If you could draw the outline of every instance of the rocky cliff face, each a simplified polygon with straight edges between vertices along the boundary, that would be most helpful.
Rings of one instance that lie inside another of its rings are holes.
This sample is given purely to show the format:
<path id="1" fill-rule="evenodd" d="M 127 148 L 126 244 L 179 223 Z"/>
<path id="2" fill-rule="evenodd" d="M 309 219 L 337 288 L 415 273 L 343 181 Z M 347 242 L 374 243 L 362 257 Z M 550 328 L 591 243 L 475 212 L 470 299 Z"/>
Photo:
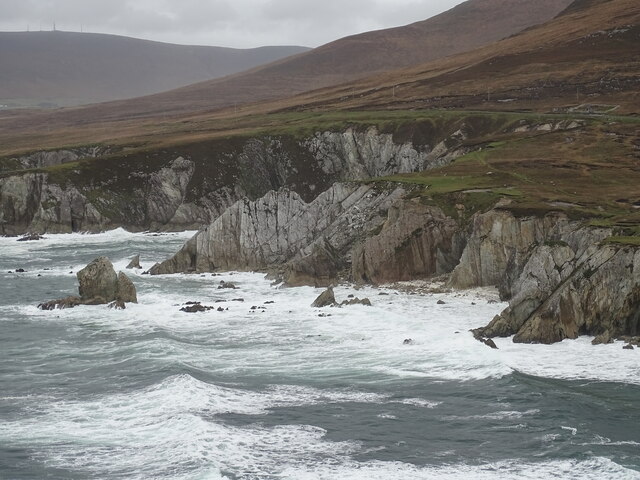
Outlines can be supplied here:
<path id="1" fill-rule="evenodd" d="M 603 241 L 613 233 L 608 229 L 586 227 L 578 222 L 571 222 L 562 214 L 549 214 L 542 218 L 518 218 L 508 211 L 497 209 L 474 217 L 468 242 L 459 264 L 453 271 L 450 281 L 452 286 L 460 288 L 488 285 L 499 285 L 503 299 L 510 299 L 509 307 L 484 327 L 473 331 L 479 337 L 514 336 L 514 342 L 537 343 L 552 343 L 585 334 L 598 335 L 605 333 L 612 338 L 624 335 L 637 335 L 640 328 L 640 263 L 640 248 L 610 244 Z"/>
<path id="2" fill-rule="evenodd" d="M 11 235 L 26 233 L 97 231 L 122 226 L 131 230 L 156 229 L 174 230 L 196 228 L 209 223 L 237 201 L 244 198 L 255 200 L 270 191 L 286 187 L 296 192 L 306 201 L 311 201 L 337 181 L 357 180 L 378 176 L 417 171 L 446 163 L 468 151 L 463 145 L 465 136 L 459 129 L 442 139 L 434 137 L 432 145 L 414 145 L 411 141 L 395 142 L 392 134 L 381 133 L 373 127 L 365 131 L 349 129 L 343 132 L 323 132 L 299 140 L 286 136 L 256 137 L 187 148 L 183 154 L 167 152 L 133 160 L 128 154 L 90 160 L 106 152 L 97 148 L 74 151 L 42 152 L 25 157 L 0 161 L 0 234 Z"/>
<path id="3" fill-rule="evenodd" d="M 339 258 L 341 262 L 349 263 L 349 250 L 357 239 L 363 239 L 384 222 L 386 212 L 394 201 L 400 199 L 404 191 L 400 189 L 376 189 L 372 187 L 354 184 L 337 183 L 310 203 L 306 203 L 299 194 L 286 189 L 270 192 L 256 201 L 245 200 L 237 202 L 212 223 L 186 243 L 181 251 L 171 259 L 153 268 L 150 273 L 160 274 L 190 271 L 200 272 L 221 269 L 253 270 L 286 264 L 287 276 L 299 278 L 292 283 L 299 283 L 302 274 L 323 278 L 323 283 L 335 280 L 336 274 L 313 275 L 314 263 L 330 272 L 337 274 L 340 265 L 327 265 L 326 259 Z M 318 261 L 318 256 L 322 256 L 325 261 Z"/>
<path id="4" fill-rule="evenodd" d="M 379 234 L 367 238 L 354 248 L 351 276 L 355 282 L 379 284 L 423 278 L 448 273 L 458 264 L 465 242 L 464 236 L 457 222 L 443 213 L 440 209 L 422 204 L 419 199 L 397 201 L 388 212 L 387 218 Z"/>

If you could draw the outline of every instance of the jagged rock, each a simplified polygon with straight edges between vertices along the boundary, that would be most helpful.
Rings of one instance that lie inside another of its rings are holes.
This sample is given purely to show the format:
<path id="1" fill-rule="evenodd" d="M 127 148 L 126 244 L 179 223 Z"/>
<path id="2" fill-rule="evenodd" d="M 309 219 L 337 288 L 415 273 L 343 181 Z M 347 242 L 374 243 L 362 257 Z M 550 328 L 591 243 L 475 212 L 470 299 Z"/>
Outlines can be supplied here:
<path id="1" fill-rule="evenodd" d="M 356 297 L 352 299 L 345 300 L 339 305 L 344 306 L 348 306 L 357 305 L 372 306 L 371 301 L 367 298 L 360 299 Z"/>
<path id="2" fill-rule="evenodd" d="M 483 340 L 483 343 L 493 349 L 498 349 L 497 345 L 495 343 L 491 338 Z"/>
<path id="3" fill-rule="evenodd" d="M 217 269 L 230 270 L 259 270 L 292 261 L 289 272 L 310 275 L 316 270 L 322 275 L 336 266 L 326 268 L 315 263 L 312 255 L 307 262 L 294 263 L 312 253 L 332 250 L 346 252 L 360 236 L 380 225 L 385 220 L 380 212 L 385 212 L 394 200 L 403 194 L 405 190 L 380 191 L 365 185 L 336 184 L 308 204 L 297 193 L 284 189 L 270 192 L 255 202 L 245 201 L 237 202 L 206 228 L 194 236 L 173 258 L 152 268 L 151 274 L 187 272 L 209 272 Z M 331 239 L 329 248 L 325 239 Z"/>
<path id="4" fill-rule="evenodd" d="M 413 339 L 409 338 L 408 339 L 404 339 L 403 344 L 404 345 L 410 345 L 414 343 Z"/>
<path id="5" fill-rule="evenodd" d="M 76 274 L 79 282 L 79 293 L 82 300 L 85 304 L 103 304 L 111 302 L 115 300 L 121 300 L 125 302 L 137 302 L 137 297 L 135 287 L 129 278 L 122 271 L 118 276 L 116 273 L 111 262 L 105 257 L 99 257 L 93 261 L 83 269 Z"/>
<path id="6" fill-rule="evenodd" d="M 60 309 L 73 308 L 77 306 L 82 304 L 82 300 L 78 297 L 74 296 L 70 296 L 65 298 L 51 301 L 39 304 L 38 308 L 42 310 L 49 310 Z"/>
<path id="7" fill-rule="evenodd" d="M 327 287 L 337 282 L 339 273 L 346 265 L 342 256 L 325 238 L 324 241 L 320 241 L 314 245 L 311 253 L 299 259 L 293 260 L 287 263 L 283 274 L 284 284 L 291 287 L 302 286 Z"/>
<path id="8" fill-rule="evenodd" d="M 613 343 L 613 339 L 612 339 L 610 334 L 609 331 L 605 331 L 605 332 L 595 337 L 592 341 L 592 345 L 597 345 Z"/>
<path id="9" fill-rule="evenodd" d="M 509 288 L 520 275 L 530 255 L 532 245 L 542 244 L 547 240 L 558 236 L 569 229 L 569 221 L 564 214 L 551 213 L 541 218 L 530 217 L 518 218 L 506 210 L 494 209 L 486 213 L 474 215 L 472 222 L 470 235 L 459 263 L 451 274 L 450 285 L 459 289 L 496 285 L 500 287 L 502 299 L 509 299 L 512 295 Z"/>
<path id="10" fill-rule="evenodd" d="M 321 294 L 315 299 L 311 306 L 315 308 L 320 308 L 328 306 L 332 306 L 337 304 L 335 298 L 334 292 L 332 287 L 329 287 Z"/>
<path id="11" fill-rule="evenodd" d="M 353 252 L 352 277 L 355 282 L 378 284 L 409 280 L 451 272 L 457 263 L 464 247 L 464 240 L 460 228 L 455 220 L 447 216 L 438 208 L 424 205 L 418 201 L 403 201 L 396 201 L 388 211 L 387 218 L 380 232 L 365 239 Z"/>
<path id="12" fill-rule="evenodd" d="M 141 265 L 140 264 L 140 256 L 138 255 L 132 258 L 132 259 L 126 267 L 128 269 L 142 269 Z"/>
<path id="13" fill-rule="evenodd" d="M 218 289 L 237 289 L 236 285 L 231 282 L 229 282 L 221 281 L 218 287 Z"/>

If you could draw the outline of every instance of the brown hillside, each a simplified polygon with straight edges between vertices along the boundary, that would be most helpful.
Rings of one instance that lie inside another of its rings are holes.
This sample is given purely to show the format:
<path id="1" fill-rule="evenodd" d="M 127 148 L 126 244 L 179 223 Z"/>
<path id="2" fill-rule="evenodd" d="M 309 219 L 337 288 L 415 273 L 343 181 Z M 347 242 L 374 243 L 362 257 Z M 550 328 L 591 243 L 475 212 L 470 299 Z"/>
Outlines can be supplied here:
<path id="1" fill-rule="evenodd" d="M 342 86 L 300 96 L 295 100 L 296 108 L 350 109 L 355 108 L 447 108 L 521 110 L 560 112 L 572 109 L 586 113 L 611 110 L 601 105 L 609 105 L 619 113 L 640 113 L 640 4 L 635 0 L 578 0 L 552 21 L 491 45 L 469 52 L 409 69 L 392 72 Z"/>
<path id="2" fill-rule="evenodd" d="M 419 64 L 450 55 L 470 50 L 516 33 L 527 27 L 541 23 L 551 18 L 570 4 L 571 0 L 471 0 L 428 20 L 402 27 L 366 33 L 344 38 L 313 50 L 251 71 L 216 80 L 201 83 L 160 94 L 134 99 L 63 111 L 42 117 L 37 114 L 13 115 L 11 127 L 17 130 L 42 124 L 48 128 L 52 125 L 84 125 L 88 122 L 118 120 L 208 110 L 262 100 L 287 97 L 294 94 L 341 83 L 376 73 Z"/>

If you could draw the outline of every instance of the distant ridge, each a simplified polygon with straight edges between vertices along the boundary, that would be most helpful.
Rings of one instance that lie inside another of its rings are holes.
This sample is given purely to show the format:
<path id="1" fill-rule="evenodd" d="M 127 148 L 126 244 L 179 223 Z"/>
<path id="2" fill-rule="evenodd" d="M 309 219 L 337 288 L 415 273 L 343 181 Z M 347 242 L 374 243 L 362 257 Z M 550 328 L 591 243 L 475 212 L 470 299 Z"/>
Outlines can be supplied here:
<path id="1" fill-rule="evenodd" d="M 0 104 L 14 106 L 70 106 L 136 97 L 160 92 L 203 81 L 236 73 L 292 55 L 307 51 L 306 47 L 286 46 L 237 49 L 218 47 L 177 45 L 112 35 L 53 31 L 49 32 L 0 32 Z"/>
<path id="2" fill-rule="evenodd" d="M 448 11 L 429 19 L 401 27 L 350 36 L 293 57 L 280 60 L 252 70 L 220 79 L 203 82 L 160 94 L 85 108 L 68 112 L 61 112 L 54 121 L 69 125 L 86 122 L 99 117 L 103 121 L 121 120 L 219 109 L 223 107 L 285 97 L 319 88 L 331 86 L 378 73 L 419 64 L 486 45 L 553 18 L 570 4 L 571 0 L 469 0 Z"/>

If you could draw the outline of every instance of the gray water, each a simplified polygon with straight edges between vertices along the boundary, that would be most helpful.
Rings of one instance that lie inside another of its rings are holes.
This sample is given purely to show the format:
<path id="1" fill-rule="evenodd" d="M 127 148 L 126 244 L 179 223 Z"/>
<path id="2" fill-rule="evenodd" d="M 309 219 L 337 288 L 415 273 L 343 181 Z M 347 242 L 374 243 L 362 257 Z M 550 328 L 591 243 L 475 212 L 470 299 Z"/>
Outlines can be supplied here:
<path id="1" fill-rule="evenodd" d="M 640 350 L 621 350 L 622 343 L 593 347 L 587 337 L 550 346 L 512 344 L 509 339 L 498 339 L 499 350 L 492 350 L 471 338 L 468 329 L 485 323 L 506 305 L 489 302 L 496 294 L 488 289 L 457 294 L 417 295 L 388 289 L 337 287 L 338 301 L 351 294 L 369 297 L 374 305 L 317 310 L 309 306 L 320 291 L 310 288 L 285 289 L 272 286 L 257 273 L 151 277 L 128 271 L 137 287 L 139 303 L 119 312 L 100 306 L 45 312 L 36 309 L 37 303 L 77 293 L 76 271 L 98 256 L 108 255 L 120 270 L 139 252 L 145 269 L 177 250 L 190 234 L 130 234 L 120 230 L 96 236 L 50 235 L 45 241 L 22 243 L 13 238 L 0 238 L 0 479 L 64 478 L 207 479 L 349 479 L 640 478 Z M 224 309 L 191 315 L 178 311 L 186 301 L 200 301 Z M 218 290 L 220 280 L 235 282 L 237 290 Z M 27 273 L 7 273 L 23 267 Z"/>

